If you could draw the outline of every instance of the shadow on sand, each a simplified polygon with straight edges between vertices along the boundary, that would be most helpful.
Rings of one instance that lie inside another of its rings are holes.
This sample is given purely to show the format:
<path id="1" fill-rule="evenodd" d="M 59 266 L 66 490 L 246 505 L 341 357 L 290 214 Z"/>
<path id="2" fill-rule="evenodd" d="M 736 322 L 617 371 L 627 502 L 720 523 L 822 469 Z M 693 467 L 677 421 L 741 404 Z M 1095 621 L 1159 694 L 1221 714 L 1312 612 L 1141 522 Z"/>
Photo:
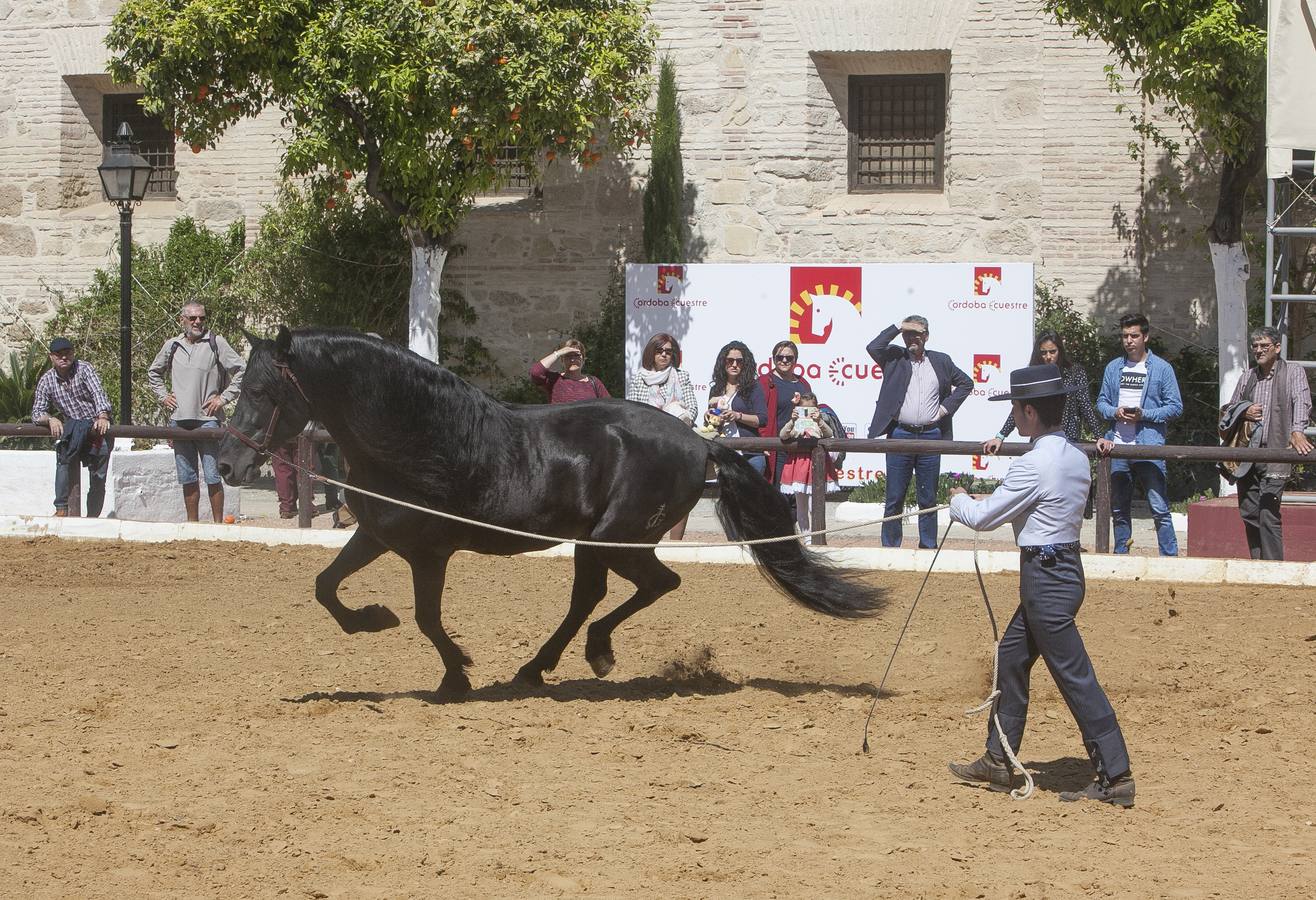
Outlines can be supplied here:
<path id="1" fill-rule="evenodd" d="M 777 679 L 753 678 L 741 684 L 713 671 L 692 674 L 643 676 L 621 681 L 609 681 L 592 678 L 573 679 L 537 686 L 512 681 L 498 682 L 474 689 L 459 702 L 504 702 L 538 698 L 545 698 L 560 702 L 642 701 L 666 699 L 675 696 L 715 696 L 733 693 L 746 688 L 770 691 L 790 698 L 825 692 L 842 696 L 875 696 L 876 688 L 870 684 L 845 685 L 804 681 L 796 682 Z M 305 703 L 323 700 L 338 703 L 381 703 L 399 700 L 415 700 L 429 704 L 444 703 L 435 691 L 412 690 L 408 691 L 315 691 L 296 697 L 284 698 L 284 702 Z"/>

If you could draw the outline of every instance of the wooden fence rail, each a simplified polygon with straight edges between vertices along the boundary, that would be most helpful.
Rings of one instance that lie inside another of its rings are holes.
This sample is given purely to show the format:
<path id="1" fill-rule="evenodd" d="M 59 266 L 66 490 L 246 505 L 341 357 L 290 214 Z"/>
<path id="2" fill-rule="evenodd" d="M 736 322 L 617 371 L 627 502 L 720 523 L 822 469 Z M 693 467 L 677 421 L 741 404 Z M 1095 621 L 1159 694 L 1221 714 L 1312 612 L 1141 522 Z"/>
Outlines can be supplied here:
<path id="1" fill-rule="evenodd" d="M 1109 553 L 1111 548 L 1110 475 L 1112 458 L 1153 460 L 1309 463 L 1316 459 L 1287 449 L 1209 447 L 1181 445 L 1115 445 L 1109 457 L 1098 456 L 1094 443 L 1082 443 L 1075 445 L 1097 461 L 1095 508 L 1096 552 Z M 775 438 L 731 438 L 718 440 L 736 450 L 784 450 L 791 453 L 809 449 L 813 463 L 811 514 L 813 531 L 826 529 L 825 455 L 829 450 L 853 453 L 892 453 L 958 455 L 970 456 L 982 453 L 980 442 L 906 439 L 841 439 L 801 440 L 787 446 Z M 315 443 L 333 442 L 331 436 L 323 429 L 306 429 L 296 440 L 297 486 L 300 527 L 311 527 L 313 483 L 309 475 Z M 163 426 L 116 426 L 111 426 L 107 435 L 117 438 L 196 441 L 217 439 L 214 432 Z M 0 437 L 51 437 L 45 426 L 0 423 Z M 71 472 L 70 516 L 80 513 L 80 472 Z M 1030 445 L 1024 442 L 1002 443 L 998 456 L 1019 456 L 1028 451 Z M 826 545 L 826 535 L 818 535 L 813 543 Z"/>

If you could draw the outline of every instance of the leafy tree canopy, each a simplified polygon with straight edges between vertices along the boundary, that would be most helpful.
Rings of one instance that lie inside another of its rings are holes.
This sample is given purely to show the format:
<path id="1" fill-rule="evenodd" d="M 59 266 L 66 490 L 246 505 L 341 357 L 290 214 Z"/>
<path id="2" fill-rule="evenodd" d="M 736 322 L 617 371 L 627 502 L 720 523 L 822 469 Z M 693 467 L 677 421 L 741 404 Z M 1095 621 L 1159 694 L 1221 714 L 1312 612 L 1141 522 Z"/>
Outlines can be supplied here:
<path id="1" fill-rule="evenodd" d="M 623 152 L 645 137 L 654 36 L 643 0 L 171 0 L 126 0 L 116 14 L 106 43 L 115 54 L 110 71 L 119 82 L 141 84 L 147 109 L 161 116 L 196 153 L 212 146 L 232 124 L 272 107 L 282 111 L 288 134 L 282 174 L 341 184 L 362 173 L 369 193 L 411 230 L 413 243 L 443 243 L 455 230 L 476 194 L 496 187 L 502 177 L 497 162 L 509 146 L 519 161 L 535 167 L 541 154 L 592 166 L 608 148 Z"/>
<path id="2" fill-rule="evenodd" d="M 1251 152 L 1264 115 L 1266 52 L 1266 13 L 1264 0 L 1176 0 L 1170 4 L 1140 0 L 1045 0 L 1044 7 L 1062 24 L 1071 25 L 1078 34 L 1106 42 L 1124 68 L 1136 75 L 1138 89 L 1149 101 L 1166 103 L 1172 113 L 1183 114 L 1192 128 L 1202 131 L 1229 157 L 1240 158 Z"/>

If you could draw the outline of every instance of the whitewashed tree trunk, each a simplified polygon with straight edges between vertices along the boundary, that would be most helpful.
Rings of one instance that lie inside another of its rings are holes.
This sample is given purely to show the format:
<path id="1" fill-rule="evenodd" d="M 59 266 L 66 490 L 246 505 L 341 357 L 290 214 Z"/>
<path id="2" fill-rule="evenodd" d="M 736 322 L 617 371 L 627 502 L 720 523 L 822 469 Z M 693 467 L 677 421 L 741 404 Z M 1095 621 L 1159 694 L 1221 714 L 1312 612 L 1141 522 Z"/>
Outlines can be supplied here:
<path id="1" fill-rule="evenodd" d="M 1210 248 L 1216 286 L 1219 364 L 1219 404 L 1223 405 L 1229 401 L 1238 382 L 1245 372 L 1248 362 L 1248 346 L 1246 296 L 1246 287 L 1250 272 L 1245 246 L 1242 242 L 1224 244 L 1212 242 Z M 1224 496 L 1234 494 L 1236 489 L 1221 478 L 1219 495 Z"/>
<path id="2" fill-rule="evenodd" d="M 431 241 L 424 236 L 411 234 L 411 258 L 412 262 L 409 307 L 408 348 L 430 361 L 438 362 L 439 338 L 438 327 L 442 304 L 440 290 L 441 277 L 448 253 L 447 248 Z"/>

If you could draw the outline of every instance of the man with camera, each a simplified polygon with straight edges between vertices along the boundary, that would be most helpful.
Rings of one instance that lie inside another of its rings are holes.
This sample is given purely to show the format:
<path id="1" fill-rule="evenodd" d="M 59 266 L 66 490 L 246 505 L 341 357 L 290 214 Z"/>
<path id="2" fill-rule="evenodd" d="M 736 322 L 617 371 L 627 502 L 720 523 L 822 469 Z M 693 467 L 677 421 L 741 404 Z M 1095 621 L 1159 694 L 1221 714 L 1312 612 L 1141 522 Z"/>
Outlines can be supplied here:
<path id="1" fill-rule="evenodd" d="M 1177 379 L 1170 364 L 1153 353 L 1148 346 L 1149 321 L 1143 314 L 1129 313 L 1119 319 L 1124 356 L 1113 360 L 1106 367 L 1097 403 L 1098 414 L 1113 422 L 1113 426 L 1097 443 L 1098 451 L 1106 455 L 1116 444 L 1165 445 L 1167 423 L 1183 414 L 1183 405 Z M 1156 527 L 1160 555 L 1177 556 L 1178 545 L 1171 517 L 1167 493 L 1166 465 L 1164 460 L 1137 460 L 1115 458 L 1111 467 L 1111 504 L 1115 554 L 1127 554 L 1131 543 L 1131 510 L 1134 479 L 1141 485 L 1147 497 Z"/>

